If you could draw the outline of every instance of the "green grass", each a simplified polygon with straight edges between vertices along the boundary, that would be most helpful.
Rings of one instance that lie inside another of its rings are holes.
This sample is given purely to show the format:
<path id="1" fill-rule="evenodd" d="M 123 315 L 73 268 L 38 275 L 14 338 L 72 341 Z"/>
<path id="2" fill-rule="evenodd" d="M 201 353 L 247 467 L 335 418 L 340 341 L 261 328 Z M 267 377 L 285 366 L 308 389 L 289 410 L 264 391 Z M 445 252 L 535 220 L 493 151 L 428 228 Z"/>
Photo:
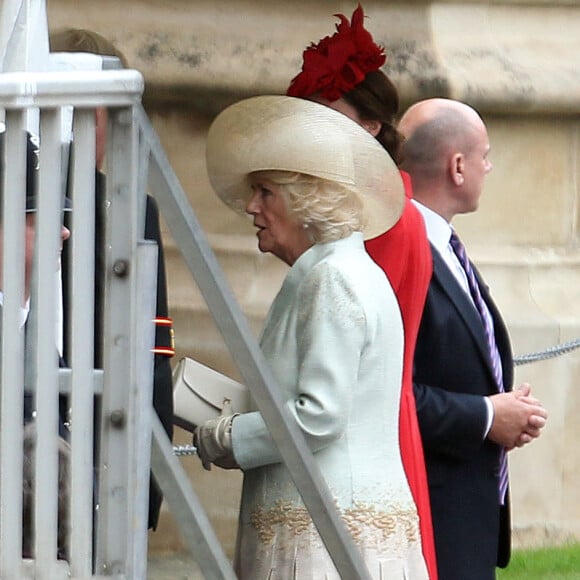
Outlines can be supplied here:
<path id="1" fill-rule="evenodd" d="M 580 580 L 580 543 L 566 546 L 533 550 L 522 550 L 514 551 L 508 568 L 504 570 L 498 570 L 497 580 Z"/>

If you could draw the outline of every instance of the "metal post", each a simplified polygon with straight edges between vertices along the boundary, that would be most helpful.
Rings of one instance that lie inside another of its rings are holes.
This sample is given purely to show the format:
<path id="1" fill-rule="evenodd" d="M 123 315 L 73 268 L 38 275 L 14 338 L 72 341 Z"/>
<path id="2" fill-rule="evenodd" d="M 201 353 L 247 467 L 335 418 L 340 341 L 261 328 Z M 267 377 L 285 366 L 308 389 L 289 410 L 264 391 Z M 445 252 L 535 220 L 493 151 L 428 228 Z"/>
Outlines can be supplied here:
<path id="1" fill-rule="evenodd" d="M 137 140 L 134 119 L 130 108 L 109 109 L 109 138 L 107 150 L 107 172 L 106 201 L 107 207 L 105 305 L 105 335 L 108 339 L 104 352 L 104 387 L 102 403 L 99 504 L 97 530 L 96 572 L 108 574 L 127 573 L 126 564 L 132 560 L 130 537 L 132 526 L 128 495 L 134 491 L 127 486 L 131 478 L 131 430 L 128 422 L 133 419 L 131 394 L 136 385 L 136 366 L 135 351 L 131 346 L 135 328 L 136 305 L 132 298 L 137 294 L 136 252 L 138 235 L 137 230 L 136 144 Z"/>
<path id="2" fill-rule="evenodd" d="M 62 192 L 61 188 L 60 129 L 60 109 L 46 109 L 41 112 L 40 125 L 43 144 L 39 154 L 39 185 L 36 218 L 36 231 L 31 311 L 34 315 L 31 337 L 35 356 L 34 365 L 36 372 L 34 383 L 37 432 L 34 505 L 36 574 L 39 579 L 53 579 L 57 558 L 58 443 L 57 439 L 59 415 L 58 396 L 59 381 L 58 376 L 59 361 L 56 343 L 56 277 L 60 245 Z"/>
<path id="3" fill-rule="evenodd" d="M 139 243 L 137 250 L 137 283 L 138 293 L 134 298 L 136 302 L 134 326 L 134 336 L 131 342 L 135 361 L 135 380 L 132 387 L 129 422 L 130 436 L 130 463 L 133 467 L 129 475 L 129 489 L 134 490 L 129 496 L 129 511 L 133 516 L 126 574 L 131 578 L 145 578 L 147 569 L 147 546 L 149 479 L 150 475 L 152 427 L 153 411 L 153 388 L 155 329 L 154 321 L 156 308 L 156 285 L 158 248 L 154 241 L 144 241 Z"/>
<path id="4" fill-rule="evenodd" d="M 74 147 L 73 151 L 70 190 L 74 209 L 71 221 L 71 251 L 70 255 L 71 287 L 70 356 L 68 363 L 72 368 L 70 401 L 71 413 L 71 487 L 74 491 L 71 498 L 71 520 L 74 529 L 70 539 L 71 572 L 73 576 L 90 577 L 92 571 L 93 549 L 94 490 L 95 480 L 93 469 L 95 393 L 93 382 L 94 352 L 94 305 L 95 197 L 95 114 L 93 109 L 77 109 L 74 120 Z"/>
<path id="5" fill-rule="evenodd" d="M 3 165 L 5 169 L 1 186 L 3 194 L 2 205 L 2 285 L 3 299 L 1 328 L 0 391 L 0 531 L 0 577 L 8 580 L 17 579 L 22 549 L 21 535 L 13 532 L 22 529 L 22 430 L 24 375 L 24 333 L 21 322 L 21 310 L 24 294 L 24 278 L 25 190 L 26 170 L 25 166 L 26 146 L 24 139 L 25 117 L 23 111 L 6 111 L 6 129 Z M 10 196 L 5 192 L 14 192 Z"/>

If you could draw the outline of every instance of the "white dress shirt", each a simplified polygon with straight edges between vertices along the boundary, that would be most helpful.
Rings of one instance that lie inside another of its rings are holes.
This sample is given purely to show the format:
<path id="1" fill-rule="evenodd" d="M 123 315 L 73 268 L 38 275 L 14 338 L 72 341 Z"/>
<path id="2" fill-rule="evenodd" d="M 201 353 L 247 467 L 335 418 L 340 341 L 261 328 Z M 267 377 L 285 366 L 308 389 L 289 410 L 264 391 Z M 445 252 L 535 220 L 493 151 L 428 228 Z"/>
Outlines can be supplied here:
<path id="1" fill-rule="evenodd" d="M 475 307 L 464 268 L 463 268 L 450 244 L 450 239 L 454 229 L 443 217 L 415 200 L 412 200 L 421 213 L 424 219 L 428 238 L 430 242 L 440 254 L 450 271 L 456 279 L 467 296 Z"/>

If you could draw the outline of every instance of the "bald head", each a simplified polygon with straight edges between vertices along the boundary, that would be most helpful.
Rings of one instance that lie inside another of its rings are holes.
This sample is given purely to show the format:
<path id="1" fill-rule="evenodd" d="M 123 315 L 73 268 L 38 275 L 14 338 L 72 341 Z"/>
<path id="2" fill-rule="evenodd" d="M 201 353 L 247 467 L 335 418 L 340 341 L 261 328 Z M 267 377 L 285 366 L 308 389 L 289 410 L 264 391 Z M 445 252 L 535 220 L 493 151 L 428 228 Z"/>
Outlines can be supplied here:
<path id="1" fill-rule="evenodd" d="M 477 124 L 482 122 L 481 117 L 473 108 L 466 104 L 455 100 L 440 98 L 433 98 L 418 102 L 410 107 L 405 113 L 401 119 L 399 124 L 399 128 L 407 137 L 411 135 L 415 129 L 419 126 L 437 119 L 441 115 L 447 114 L 450 118 L 454 118 Z"/>
<path id="2" fill-rule="evenodd" d="M 473 108 L 463 103 L 447 99 L 436 98 L 418 102 L 407 110 L 401 119 L 398 128 L 405 138 L 405 142 L 403 146 L 403 168 L 421 174 L 427 173 L 432 174 L 438 170 L 443 170 L 445 158 L 448 151 L 456 149 L 465 150 L 472 146 L 474 134 L 480 129 L 485 128 L 480 116 Z"/>
<path id="3" fill-rule="evenodd" d="M 483 177 L 492 168 L 487 158 L 489 142 L 485 125 L 477 112 L 470 106 L 454 100 L 436 98 L 421 101 L 410 107 L 401 118 L 398 128 L 404 137 L 401 167 L 412 176 L 415 198 L 442 215 L 449 220 L 457 213 L 464 213 L 475 210 L 483 184 Z"/>

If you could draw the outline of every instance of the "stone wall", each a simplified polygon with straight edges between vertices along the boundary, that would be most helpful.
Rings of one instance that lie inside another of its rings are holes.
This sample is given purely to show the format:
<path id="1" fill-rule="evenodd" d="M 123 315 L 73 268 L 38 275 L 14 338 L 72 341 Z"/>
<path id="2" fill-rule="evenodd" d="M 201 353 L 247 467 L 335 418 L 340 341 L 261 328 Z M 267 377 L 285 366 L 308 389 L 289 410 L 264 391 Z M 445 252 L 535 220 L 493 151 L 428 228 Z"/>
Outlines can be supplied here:
<path id="1" fill-rule="evenodd" d="M 385 68 L 400 89 L 403 106 L 427 96 L 444 96 L 464 100 L 480 110 L 489 127 L 494 171 L 489 176 L 479 212 L 456 219 L 456 224 L 491 287 L 509 325 L 516 354 L 534 351 L 580 336 L 580 238 L 579 232 L 580 130 L 580 1 L 503 1 L 415 2 L 366 1 L 367 27 L 386 46 L 389 58 Z M 228 211 L 211 193 L 204 167 L 204 138 L 213 115 L 232 101 L 255 94 L 282 93 L 300 65 L 303 47 L 333 31 L 333 12 L 352 13 L 356 2 L 336 1 L 167 0 L 51 0 L 48 5 L 50 29 L 68 26 L 91 28 L 111 38 L 146 79 L 144 102 L 174 168 L 183 185 L 252 327 L 258 332 L 266 310 L 286 271 L 273 257 L 258 255 L 250 223 Z M 580 424 L 576 419 L 580 410 L 580 350 L 558 358 L 518 367 L 516 380 L 530 382 L 551 413 L 542 439 L 511 455 L 513 511 L 517 545 L 537 545 L 580 536 Z M 165 233 L 171 312 L 175 320 L 178 356 L 188 354 L 235 376 L 236 371 L 166 228 Z M 182 459 L 228 553 L 233 553 L 240 474 L 201 470 L 195 458 Z M 164 512 L 160 530 L 150 536 L 153 550 L 174 550 L 182 544 L 168 512 Z M 178 433 L 178 442 L 190 442 L 185 433 Z"/>

